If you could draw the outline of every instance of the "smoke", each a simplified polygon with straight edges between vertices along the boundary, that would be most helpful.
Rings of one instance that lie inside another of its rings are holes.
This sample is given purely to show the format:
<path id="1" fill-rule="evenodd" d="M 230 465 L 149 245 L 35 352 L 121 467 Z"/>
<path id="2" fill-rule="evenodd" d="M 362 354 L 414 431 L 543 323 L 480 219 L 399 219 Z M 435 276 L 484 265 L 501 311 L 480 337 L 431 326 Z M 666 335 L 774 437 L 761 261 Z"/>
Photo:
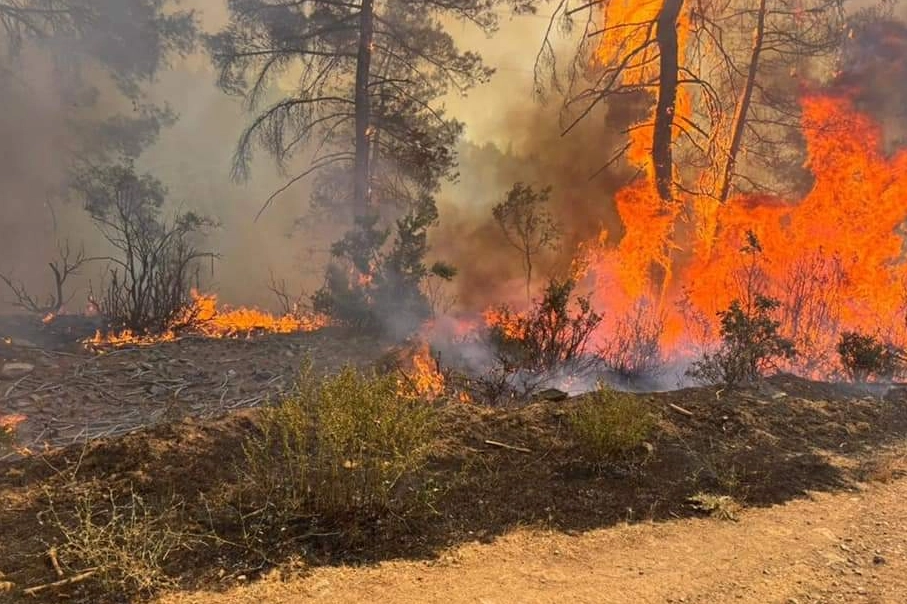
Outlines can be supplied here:
<path id="1" fill-rule="evenodd" d="M 500 128 L 509 134 L 510 145 L 503 149 L 492 143 L 478 144 L 467 140 L 460 148 L 459 162 L 461 175 L 458 182 L 445 190 L 440 199 L 441 225 L 433 237 L 433 250 L 439 257 L 451 262 L 461 270 L 456 281 L 459 301 L 464 309 L 479 310 L 493 303 L 525 303 L 523 266 L 519 252 L 509 245 L 492 217 L 491 208 L 505 197 L 508 190 L 517 182 L 531 184 L 537 189 L 552 186 L 548 209 L 559 223 L 561 236 L 558 251 L 542 256 L 535 284 L 567 271 L 579 244 L 595 239 L 604 230 L 618 238 L 622 229 L 613 204 L 613 194 L 633 178 L 634 172 L 619 165 L 604 169 L 610 155 L 625 142 L 624 129 L 638 117 L 638 104 L 628 103 L 619 110 L 601 107 L 565 136 L 558 103 L 540 104 L 528 98 L 511 102 L 498 110 Z"/>

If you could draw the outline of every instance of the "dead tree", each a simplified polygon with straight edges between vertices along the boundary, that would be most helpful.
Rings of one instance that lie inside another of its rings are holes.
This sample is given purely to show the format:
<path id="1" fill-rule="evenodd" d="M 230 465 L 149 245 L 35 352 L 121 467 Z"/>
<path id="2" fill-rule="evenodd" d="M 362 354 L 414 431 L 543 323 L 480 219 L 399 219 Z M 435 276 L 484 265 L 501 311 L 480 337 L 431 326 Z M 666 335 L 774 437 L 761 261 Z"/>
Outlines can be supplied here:
<path id="1" fill-rule="evenodd" d="M 66 297 L 65 292 L 65 284 L 70 277 L 78 274 L 80 269 L 88 263 L 99 259 L 85 256 L 84 247 L 73 253 L 68 240 L 62 243 L 58 242 L 56 259 L 47 264 L 53 276 L 53 292 L 47 296 L 43 302 L 39 301 L 38 297 L 30 294 L 24 282 L 14 279 L 10 274 L 0 274 L 0 278 L 16 298 L 13 306 L 32 313 L 44 315 L 51 313 L 56 314 L 72 299 L 72 295 Z"/>

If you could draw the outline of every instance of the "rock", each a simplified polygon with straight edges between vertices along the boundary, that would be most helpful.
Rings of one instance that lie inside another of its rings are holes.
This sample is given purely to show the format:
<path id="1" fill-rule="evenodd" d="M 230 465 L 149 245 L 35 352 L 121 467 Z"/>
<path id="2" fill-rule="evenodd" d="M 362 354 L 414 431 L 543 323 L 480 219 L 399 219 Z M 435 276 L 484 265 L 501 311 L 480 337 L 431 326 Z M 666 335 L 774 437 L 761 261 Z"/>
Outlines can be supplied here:
<path id="1" fill-rule="evenodd" d="M 558 389 L 550 388 L 541 391 L 537 394 L 537 398 L 542 400 L 554 402 L 559 402 L 567 399 L 569 394 Z"/>
<path id="2" fill-rule="evenodd" d="M 29 374 L 34 371 L 35 367 L 33 364 L 21 362 L 9 362 L 4 364 L 0 370 L 0 379 L 9 380 L 17 380 Z"/>
<path id="3" fill-rule="evenodd" d="M 886 564 L 886 560 L 883 556 L 879 555 L 875 555 L 873 559 L 873 564 L 876 565 L 882 565 Z"/>

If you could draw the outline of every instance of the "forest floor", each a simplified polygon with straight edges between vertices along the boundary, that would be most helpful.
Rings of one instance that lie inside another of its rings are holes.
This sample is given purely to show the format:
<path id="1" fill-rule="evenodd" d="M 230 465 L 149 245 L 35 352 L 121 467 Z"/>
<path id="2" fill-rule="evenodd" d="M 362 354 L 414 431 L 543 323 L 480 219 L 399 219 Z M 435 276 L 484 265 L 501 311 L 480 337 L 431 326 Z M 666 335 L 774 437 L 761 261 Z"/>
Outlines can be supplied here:
<path id="1" fill-rule="evenodd" d="M 90 442 L 51 447 L 0 461 L 0 601 L 133 602 L 137 596 L 111 588 L 88 568 L 56 567 L 61 518 L 68 518 L 90 494 L 97 503 L 137 495 L 151 509 L 179 510 L 169 518 L 185 538 L 166 560 L 166 575 L 176 581 L 167 589 L 144 597 L 167 604 L 263 602 L 619 602 L 907 602 L 907 390 L 869 391 L 778 375 L 759 389 L 734 391 L 703 387 L 639 396 L 659 417 L 646 459 L 594 473 L 583 460 L 567 429 L 567 413 L 577 401 L 537 402 L 511 409 L 456 403 L 438 405 L 443 431 L 419 480 L 426 495 L 423 507 L 401 516 L 357 519 L 349 526 L 316 531 L 308 527 L 287 527 L 287 534 L 258 547 L 239 539 L 246 529 L 218 503 L 225 487 L 238 482 L 243 440 L 253 432 L 257 410 L 241 408 L 281 394 L 291 384 L 302 355 L 308 353 L 329 372 L 345 356 L 356 364 L 381 355 L 382 346 L 327 333 L 246 341 L 186 341 L 104 355 L 9 346 L 4 360 L 35 365 L 29 377 L 1 383 L 5 404 L 69 406 L 75 414 L 88 402 L 127 419 L 136 405 L 149 411 L 125 430 L 98 432 Z M 80 577 L 84 579 L 26 594 L 25 589 Z M 711 517 L 701 509 L 703 493 L 716 502 Z M 39 438 L 46 426 L 27 426 L 29 438 Z"/>

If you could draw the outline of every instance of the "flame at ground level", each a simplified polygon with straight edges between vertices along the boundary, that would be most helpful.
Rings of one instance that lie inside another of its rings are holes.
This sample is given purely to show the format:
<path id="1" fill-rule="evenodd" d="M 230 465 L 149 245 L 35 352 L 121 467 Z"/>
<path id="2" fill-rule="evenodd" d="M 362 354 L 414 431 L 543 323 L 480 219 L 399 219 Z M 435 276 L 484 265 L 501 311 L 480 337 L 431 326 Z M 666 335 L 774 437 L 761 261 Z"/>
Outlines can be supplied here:
<path id="1" fill-rule="evenodd" d="M 190 334 L 213 338 L 230 338 L 247 336 L 257 334 L 283 334 L 314 331 L 328 325 L 329 321 L 326 316 L 315 314 L 297 314 L 275 315 L 255 308 L 219 306 L 216 294 L 203 294 L 193 290 L 191 304 L 171 322 L 170 326 L 160 334 L 146 335 L 136 334 L 128 330 L 117 333 L 108 334 L 96 333 L 94 337 L 84 341 L 88 345 L 124 346 L 129 345 L 145 345 L 175 340 L 182 334 Z"/>
<path id="2" fill-rule="evenodd" d="M 851 330 L 874 334 L 896 345 L 907 345 L 907 264 L 905 260 L 905 226 L 907 222 L 907 150 L 887 157 L 881 152 L 881 130 L 867 117 L 857 112 L 846 97 L 812 96 L 802 99 L 803 127 L 814 184 L 808 195 L 797 204 L 771 197 L 737 197 L 724 206 L 701 198 L 687 203 L 694 220 L 684 223 L 679 215 L 660 212 L 658 198 L 650 183 L 640 180 L 619 193 L 615 203 L 626 229 L 617 245 L 609 245 L 605 237 L 583 250 L 587 276 L 594 284 L 596 305 L 606 313 L 598 337 L 604 341 L 635 315 L 640 300 L 649 300 L 663 322 L 661 344 L 669 355 L 685 354 L 688 344 L 713 344 L 718 334 L 717 312 L 728 307 L 732 300 L 745 298 L 748 278 L 759 291 L 780 300 L 781 333 L 794 340 L 800 353 L 795 370 L 816 377 L 826 377 L 836 370 L 835 344 L 841 332 Z M 762 251 L 751 258 L 741 252 L 749 231 L 756 235 Z"/>

